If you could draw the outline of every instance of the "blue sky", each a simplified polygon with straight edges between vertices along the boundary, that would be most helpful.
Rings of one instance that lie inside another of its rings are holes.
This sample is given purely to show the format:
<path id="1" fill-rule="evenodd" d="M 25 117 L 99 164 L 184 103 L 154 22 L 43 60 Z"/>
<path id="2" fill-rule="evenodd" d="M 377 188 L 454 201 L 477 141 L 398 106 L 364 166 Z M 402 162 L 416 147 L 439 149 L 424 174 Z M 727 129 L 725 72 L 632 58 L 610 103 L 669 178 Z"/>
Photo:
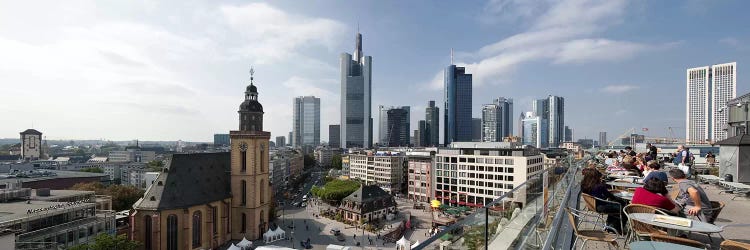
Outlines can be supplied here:
<path id="1" fill-rule="evenodd" d="M 237 129 L 237 110 L 248 82 L 248 67 L 254 64 L 261 102 L 265 108 L 265 126 L 275 137 L 291 132 L 292 100 L 297 95 L 317 95 L 322 103 L 321 139 L 327 140 L 327 125 L 339 123 L 338 54 L 353 51 L 357 22 L 363 35 L 364 54 L 373 56 L 373 110 L 379 105 L 412 105 L 412 124 L 422 117 L 428 100 L 435 100 L 442 106 L 442 69 L 450 63 L 450 48 L 455 49 L 455 63 L 466 66 L 474 76 L 474 116 L 478 118 L 481 105 L 499 96 L 515 99 L 515 114 L 529 109 L 531 100 L 552 94 L 566 97 L 566 124 L 574 129 L 574 138 L 596 138 L 599 131 L 607 131 L 610 139 L 630 128 L 649 128 L 648 136 L 668 136 L 667 127 L 673 127 L 677 137 L 684 137 L 685 111 L 685 69 L 692 67 L 736 61 L 738 65 L 738 95 L 748 92 L 745 63 L 750 59 L 750 30 L 745 27 L 750 20 L 745 12 L 750 6 L 747 1 L 630 1 L 546 0 L 538 1 L 250 1 L 75 1 L 55 2 L 0 1 L 0 115 L 0 137 L 15 137 L 32 124 L 50 139 L 175 140 L 212 141 L 212 134 Z"/>

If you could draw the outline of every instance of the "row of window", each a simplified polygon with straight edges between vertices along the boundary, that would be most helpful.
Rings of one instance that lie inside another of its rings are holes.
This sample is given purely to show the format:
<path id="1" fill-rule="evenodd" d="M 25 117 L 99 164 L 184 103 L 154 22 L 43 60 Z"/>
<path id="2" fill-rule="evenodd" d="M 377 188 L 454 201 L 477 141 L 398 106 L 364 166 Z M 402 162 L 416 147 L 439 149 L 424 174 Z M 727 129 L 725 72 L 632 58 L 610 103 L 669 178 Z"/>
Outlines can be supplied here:
<path id="1" fill-rule="evenodd" d="M 436 157 L 435 156 L 436 162 L 453 163 L 485 163 L 489 164 L 508 165 L 514 165 L 514 159 L 492 158 L 486 158 L 478 157 L 480 158 L 464 157 L 438 157 L 440 156 Z"/>
<path id="2" fill-rule="evenodd" d="M 444 165 L 439 163 L 435 165 L 438 172 L 440 169 L 457 171 L 455 170 L 466 171 L 482 171 L 502 173 L 514 173 L 514 167 L 508 167 L 486 166 L 465 165 L 447 164 Z"/>

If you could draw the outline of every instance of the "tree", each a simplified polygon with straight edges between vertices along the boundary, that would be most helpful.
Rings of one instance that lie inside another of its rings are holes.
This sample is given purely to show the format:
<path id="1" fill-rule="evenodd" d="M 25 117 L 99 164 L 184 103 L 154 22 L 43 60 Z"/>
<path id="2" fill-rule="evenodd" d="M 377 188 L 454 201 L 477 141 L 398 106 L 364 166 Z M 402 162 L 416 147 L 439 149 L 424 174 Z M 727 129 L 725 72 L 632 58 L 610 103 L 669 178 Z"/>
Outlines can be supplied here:
<path id="1" fill-rule="evenodd" d="M 360 183 L 356 181 L 350 180 L 340 180 L 336 179 L 326 183 L 323 187 L 313 187 L 310 192 L 317 197 L 327 201 L 333 201 L 338 202 L 355 191 L 360 187 Z"/>
<path id="2" fill-rule="evenodd" d="M 149 169 L 149 170 L 159 172 L 157 171 L 162 171 L 163 167 L 164 169 L 164 164 L 162 161 L 158 160 L 152 160 L 154 161 L 150 161 L 147 165 Z"/>
<path id="3" fill-rule="evenodd" d="M 90 182 L 88 183 L 79 183 L 70 188 L 74 190 L 93 191 L 98 195 L 108 195 L 112 197 L 112 201 L 113 209 L 117 211 L 130 209 L 135 202 L 143 196 L 144 191 L 141 190 L 133 186 L 117 185 L 104 186 L 103 184 L 96 182 Z"/>
<path id="4" fill-rule="evenodd" d="M 139 248 L 141 243 L 140 242 L 128 240 L 126 235 L 110 235 L 105 233 L 101 233 L 95 237 L 94 242 L 87 244 L 83 244 L 71 247 L 70 250 L 134 250 Z"/>
<path id="5" fill-rule="evenodd" d="M 305 154 L 307 155 L 304 155 L 304 167 L 306 168 L 311 167 L 315 165 L 315 160 L 313 156 L 309 155 Z"/>
<path id="6" fill-rule="evenodd" d="M 331 160 L 331 167 L 334 169 L 341 170 L 342 168 L 342 159 L 340 155 L 334 155 Z"/>
<path id="7" fill-rule="evenodd" d="M 104 173 L 103 169 L 98 167 L 93 167 L 89 168 L 85 168 L 80 170 L 82 172 L 99 173 Z"/>

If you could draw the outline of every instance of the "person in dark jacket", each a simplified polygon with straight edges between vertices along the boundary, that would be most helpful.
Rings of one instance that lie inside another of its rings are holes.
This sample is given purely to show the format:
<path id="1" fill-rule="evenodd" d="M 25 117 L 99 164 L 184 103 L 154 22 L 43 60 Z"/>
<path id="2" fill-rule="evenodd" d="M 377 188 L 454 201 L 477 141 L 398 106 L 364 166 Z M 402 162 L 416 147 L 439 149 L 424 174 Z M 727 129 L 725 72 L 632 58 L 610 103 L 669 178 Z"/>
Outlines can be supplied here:
<path id="1" fill-rule="evenodd" d="M 597 200 L 596 207 L 597 212 L 604 213 L 617 213 L 625 206 L 626 202 L 622 198 L 617 197 L 608 190 L 607 186 L 602 179 L 602 173 L 593 168 L 586 168 L 582 171 L 583 175 L 583 179 L 581 182 L 581 191 L 587 194 L 600 199 L 614 201 L 620 204 L 619 206 L 616 204 L 602 202 Z M 621 223 L 622 218 L 620 218 L 618 214 L 607 214 L 607 225 L 615 229 L 619 232 L 622 232 Z"/>

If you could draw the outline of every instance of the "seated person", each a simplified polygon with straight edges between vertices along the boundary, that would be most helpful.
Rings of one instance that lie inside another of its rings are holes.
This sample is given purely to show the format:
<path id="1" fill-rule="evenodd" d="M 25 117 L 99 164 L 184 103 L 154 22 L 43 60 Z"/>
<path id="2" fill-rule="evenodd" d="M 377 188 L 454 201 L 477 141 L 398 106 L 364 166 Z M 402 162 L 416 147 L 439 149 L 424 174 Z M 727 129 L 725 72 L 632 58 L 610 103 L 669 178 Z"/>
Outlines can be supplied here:
<path id="1" fill-rule="evenodd" d="M 626 162 L 625 161 L 622 165 L 622 166 L 625 170 L 629 171 L 634 174 L 632 175 L 641 176 L 641 171 L 637 167 L 630 163 Z"/>
<path id="2" fill-rule="evenodd" d="M 661 167 L 659 163 L 653 160 L 648 162 L 648 167 L 650 170 L 643 180 L 643 183 L 647 183 L 650 179 L 658 179 L 662 181 L 663 182 L 668 183 L 668 178 L 667 174 L 661 171 L 660 170 Z"/>
<path id="3" fill-rule="evenodd" d="M 611 200 L 620 203 L 620 207 L 615 204 L 602 202 L 597 200 L 596 207 L 597 212 L 604 213 L 615 213 L 620 211 L 625 204 L 625 201 L 609 192 L 606 185 L 602 180 L 602 174 L 598 170 L 590 168 L 586 168 L 582 170 L 584 178 L 581 182 L 581 188 L 582 192 L 597 198 L 604 200 Z M 608 214 L 607 219 L 607 225 L 615 229 L 619 232 L 622 232 L 621 224 L 621 218 L 616 214 Z"/>
<path id="4" fill-rule="evenodd" d="M 681 170 L 676 168 L 669 171 L 669 176 L 673 178 L 677 183 L 679 190 L 675 200 L 678 205 L 682 206 L 682 212 L 687 215 L 695 216 L 700 220 L 705 222 L 713 213 L 709 211 L 703 212 L 707 209 L 712 208 L 710 201 L 702 188 L 695 182 L 687 179 L 685 173 Z"/>
<path id="5" fill-rule="evenodd" d="M 645 183 L 644 187 L 640 187 L 635 190 L 631 204 L 637 204 L 646 205 L 666 210 L 674 214 L 679 214 L 680 209 L 668 196 L 668 191 L 665 182 L 655 178 L 653 178 Z"/>

